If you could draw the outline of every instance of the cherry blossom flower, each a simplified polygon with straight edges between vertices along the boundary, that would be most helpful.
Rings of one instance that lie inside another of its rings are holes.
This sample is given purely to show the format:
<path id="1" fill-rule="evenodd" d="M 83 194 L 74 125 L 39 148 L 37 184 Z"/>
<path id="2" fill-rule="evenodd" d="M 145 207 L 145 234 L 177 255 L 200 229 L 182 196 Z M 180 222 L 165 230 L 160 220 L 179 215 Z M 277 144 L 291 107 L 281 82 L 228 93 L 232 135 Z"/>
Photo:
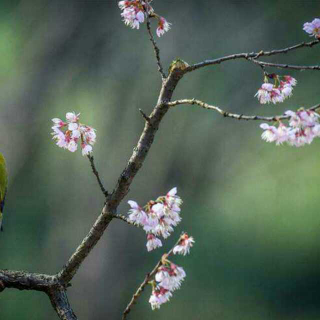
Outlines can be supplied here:
<path id="1" fill-rule="evenodd" d="M 128 220 L 142 227 L 148 235 L 147 249 L 150 251 L 162 245 L 161 241 L 157 237 L 161 237 L 165 239 L 169 237 L 181 220 L 180 214 L 182 202 L 181 198 L 177 194 L 177 188 L 173 188 L 164 196 L 158 197 L 156 201 L 149 201 L 145 207 L 140 207 L 136 202 L 131 200 L 128 202 L 131 207 L 129 214 Z"/>
<path id="2" fill-rule="evenodd" d="M 124 22 L 125 24 L 129 26 L 133 29 L 139 29 L 140 25 L 140 23 L 144 23 L 144 17 L 145 19 L 143 11 L 137 9 L 133 7 L 129 7 L 124 9 L 123 13 L 121 13 L 122 18 L 123 16 Z"/>
<path id="3" fill-rule="evenodd" d="M 283 100 L 283 98 L 279 89 L 274 87 L 273 84 L 268 83 L 264 83 L 258 91 L 255 96 L 257 96 L 257 97 L 261 104 L 266 104 L 271 102 L 274 104 L 276 104 L 278 102 L 282 102 Z"/>
<path id="4" fill-rule="evenodd" d="M 288 85 L 292 86 L 296 86 L 297 82 L 298 81 L 294 78 L 290 76 L 286 75 L 284 77 L 283 75 L 284 81 L 282 81 Z"/>
<path id="5" fill-rule="evenodd" d="M 267 142 L 272 142 L 276 141 L 277 135 L 277 128 L 274 126 L 270 126 L 266 123 L 264 123 L 259 126 L 266 131 L 264 131 L 261 136 L 263 140 L 265 140 Z"/>
<path id="6" fill-rule="evenodd" d="M 148 252 L 149 251 L 151 251 L 159 247 L 162 247 L 162 243 L 160 239 L 159 239 L 155 236 L 152 234 L 148 234 L 147 237 L 147 244 L 146 244 Z"/>
<path id="7" fill-rule="evenodd" d="M 123 18 L 124 23 L 134 29 L 139 29 L 141 22 L 142 24 L 145 20 L 145 13 L 146 3 L 143 1 L 136 0 L 132 1 L 119 1 L 118 5 L 121 10 L 124 11 L 120 14 Z"/>
<path id="8" fill-rule="evenodd" d="M 164 33 L 169 31 L 171 27 L 171 23 L 168 22 L 165 18 L 161 17 L 160 17 L 158 22 L 158 26 L 156 30 L 157 36 L 159 37 L 163 35 Z"/>
<path id="9" fill-rule="evenodd" d="M 129 211 L 129 215 L 128 220 L 139 225 L 143 225 L 145 224 L 147 219 L 147 215 L 143 210 L 135 201 L 129 200 L 128 203 L 131 207 L 131 208 Z"/>
<path id="10" fill-rule="evenodd" d="M 158 270 L 157 274 L 155 275 L 155 279 L 159 284 L 159 286 L 171 291 L 174 291 L 180 288 L 182 282 L 186 276 L 186 274 L 182 267 L 180 267 L 176 265 L 171 262 L 169 266 L 161 266 Z"/>
<path id="11" fill-rule="evenodd" d="M 278 127 L 270 126 L 264 123 L 259 126 L 264 130 L 265 130 L 262 134 L 262 139 L 268 142 L 274 142 L 278 145 L 287 142 L 289 145 L 299 147 L 309 144 L 313 141 L 313 139 L 320 136 L 320 132 L 319 115 L 314 111 L 301 109 L 296 112 L 289 110 L 285 112 L 285 115 L 289 116 L 289 126 L 284 125 L 281 121 Z"/>
<path id="12" fill-rule="evenodd" d="M 186 274 L 183 268 L 167 260 L 166 259 L 166 263 L 158 268 L 157 272 L 155 275 L 154 281 L 152 282 L 153 288 L 152 294 L 149 301 L 153 310 L 160 307 L 162 303 L 168 302 L 171 297 L 173 292 L 181 287 L 181 283 L 186 278 Z"/>
<path id="13" fill-rule="evenodd" d="M 162 36 L 166 32 L 170 30 L 171 23 L 168 22 L 165 18 L 160 16 L 155 13 L 152 7 L 149 2 L 147 2 L 140 0 L 133 0 L 129 1 L 119 1 L 118 4 L 119 7 L 122 11 L 121 16 L 125 24 L 129 26 L 133 29 L 139 29 L 141 22 L 142 24 L 145 20 L 146 15 L 152 18 L 156 18 L 158 21 L 158 25 L 156 31 L 158 37 Z"/>
<path id="14" fill-rule="evenodd" d="M 66 122 L 65 122 L 58 118 L 52 118 L 53 124 L 52 131 L 53 138 L 56 142 L 56 145 L 71 152 L 75 152 L 77 150 L 79 140 L 81 143 L 82 155 L 89 155 L 92 151 L 92 146 L 96 140 L 96 134 L 94 129 L 86 125 L 81 124 L 79 121 L 79 115 L 74 112 L 68 112 L 66 115 Z"/>
<path id="15" fill-rule="evenodd" d="M 316 36 L 314 37 L 319 38 L 320 36 L 320 20 L 319 18 L 315 18 L 311 23 L 308 22 L 304 23 L 303 28 L 303 30 L 309 34 L 311 35 L 309 36 Z"/>
<path id="16" fill-rule="evenodd" d="M 282 79 L 279 83 L 279 77 L 276 75 L 272 75 L 275 80 L 275 84 L 267 83 L 262 84 L 261 88 L 258 91 L 255 96 L 256 96 L 261 104 L 273 103 L 274 104 L 283 102 L 288 97 L 292 96 L 293 87 L 297 84 L 297 80 L 290 76 L 283 76 L 283 81 Z"/>
<path id="17" fill-rule="evenodd" d="M 185 255 L 190 253 L 190 249 L 193 245 L 194 241 L 193 237 L 189 237 L 187 233 L 184 233 L 180 238 L 180 240 L 178 244 L 173 248 L 173 254 L 180 254 L 185 256 Z"/>
<path id="18" fill-rule="evenodd" d="M 152 310 L 159 309 L 161 304 L 162 304 L 169 301 L 169 300 L 172 296 L 172 293 L 168 290 L 162 287 L 158 287 L 154 289 L 151 296 L 150 297 L 149 302 L 151 305 Z"/>

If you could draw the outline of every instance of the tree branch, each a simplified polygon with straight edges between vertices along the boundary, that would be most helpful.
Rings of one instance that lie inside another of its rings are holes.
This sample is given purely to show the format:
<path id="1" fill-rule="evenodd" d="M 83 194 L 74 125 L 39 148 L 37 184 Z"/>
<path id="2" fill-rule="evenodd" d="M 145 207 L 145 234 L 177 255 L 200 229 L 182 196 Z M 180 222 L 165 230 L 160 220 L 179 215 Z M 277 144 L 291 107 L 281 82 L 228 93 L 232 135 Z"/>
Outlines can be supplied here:
<path id="1" fill-rule="evenodd" d="M 95 166 L 94 159 L 94 157 L 90 154 L 87 156 L 90 162 L 91 167 L 93 172 L 96 177 L 100 188 L 105 197 L 108 197 L 108 191 L 105 189 L 101 180 L 98 172 Z"/>
<path id="2" fill-rule="evenodd" d="M 319 65 L 307 66 L 292 65 L 286 64 L 282 64 L 270 63 L 261 61 L 254 59 L 248 59 L 248 61 L 252 61 L 254 63 L 259 65 L 263 67 L 271 67 L 283 69 L 287 69 L 302 70 L 320 70 L 320 66 Z"/>
<path id="3" fill-rule="evenodd" d="M 52 305 L 61 320 L 77 320 L 77 318 L 72 309 L 69 303 L 66 291 L 63 287 L 59 287 L 61 288 L 56 288 L 47 292 L 48 295 Z"/>
<path id="4" fill-rule="evenodd" d="M 236 114 L 225 111 L 220 108 L 216 106 L 210 105 L 202 101 L 194 99 L 180 99 L 182 100 L 178 100 L 171 102 L 167 103 L 167 106 L 172 107 L 183 104 L 196 105 L 197 105 L 205 109 L 212 110 L 217 112 L 223 116 L 226 117 L 233 118 L 239 120 L 256 120 L 261 121 L 272 122 L 282 120 L 289 119 L 290 117 L 286 115 L 281 115 L 269 117 L 260 116 L 254 115 L 250 116 L 241 114 Z M 320 104 L 318 104 L 308 109 L 313 111 L 319 108 L 320 108 Z"/>
<path id="5" fill-rule="evenodd" d="M 20 290 L 27 290 L 46 291 L 49 287 L 57 285 L 58 282 L 56 277 L 54 276 L 43 274 L 31 273 L 24 271 L 0 270 L 0 292 L 7 288 L 14 288 Z"/>
<path id="6" fill-rule="evenodd" d="M 271 56 L 279 54 L 284 54 L 297 49 L 307 47 L 311 48 L 312 47 L 318 44 L 319 44 L 320 40 L 319 39 L 309 42 L 303 42 L 299 44 L 289 47 L 283 49 L 268 51 L 261 51 L 257 53 L 256 52 L 248 53 L 242 53 L 230 55 L 215 59 L 211 60 L 206 60 L 202 62 L 192 65 L 186 68 L 186 72 L 190 72 L 201 68 L 204 67 L 212 65 L 219 64 L 226 61 L 238 59 L 247 59 L 251 58 L 256 59 L 263 56 Z"/>
<path id="7" fill-rule="evenodd" d="M 153 46 L 154 51 L 156 58 L 158 67 L 158 71 L 160 72 L 162 79 L 163 82 L 166 78 L 166 74 L 164 73 L 160 58 L 160 51 L 154 39 L 151 29 L 150 24 L 150 20 L 148 14 L 147 16 L 147 22 L 146 24 L 148 32 L 150 38 L 149 38 Z"/>

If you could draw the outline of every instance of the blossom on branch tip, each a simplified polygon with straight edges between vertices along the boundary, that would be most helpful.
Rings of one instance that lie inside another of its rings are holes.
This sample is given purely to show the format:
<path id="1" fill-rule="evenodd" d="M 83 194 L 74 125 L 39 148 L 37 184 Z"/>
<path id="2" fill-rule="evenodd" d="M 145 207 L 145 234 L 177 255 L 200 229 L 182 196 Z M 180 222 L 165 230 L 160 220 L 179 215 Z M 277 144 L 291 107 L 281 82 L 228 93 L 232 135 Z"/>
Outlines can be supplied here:
<path id="1" fill-rule="evenodd" d="M 159 239 L 155 236 L 152 234 L 148 234 L 147 237 L 147 244 L 146 244 L 148 252 L 149 251 L 151 251 L 159 247 L 162 247 L 162 243 L 160 239 Z"/>
<path id="2" fill-rule="evenodd" d="M 153 310 L 160 307 L 163 303 L 170 301 L 169 300 L 172 296 L 172 292 L 180 288 L 182 282 L 185 278 L 186 274 L 183 268 L 174 264 L 168 260 L 165 264 L 159 267 L 156 274 L 153 283 L 152 281 L 153 289 L 152 294 L 149 301 Z"/>
<path id="3" fill-rule="evenodd" d="M 160 16 L 155 13 L 149 1 L 135 0 L 127 1 L 119 1 L 118 4 L 119 8 L 122 10 L 121 16 L 125 24 L 129 26 L 133 29 L 139 29 L 141 23 L 145 22 L 146 16 L 150 18 L 156 18 L 158 21 L 158 25 L 156 31 L 158 37 L 162 36 L 166 32 L 170 30 L 171 23 L 168 22 L 165 18 Z"/>
<path id="4" fill-rule="evenodd" d="M 278 76 L 274 75 L 275 82 L 274 84 L 270 83 L 264 83 L 255 95 L 258 99 L 261 104 L 267 104 L 272 103 L 274 104 L 283 102 L 284 100 L 292 95 L 293 87 L 297 84 L 297 80 L 290 76 L 283 76 L 283 80 L 279 80 Z"/>
<path id="5" fill-rule="evenodd" d="M 169 301 L 172 296 L 172 293 L 168 290 L 167 289 L 160 287 L 158 287 L 154 289 L 151 296 L 150 297 L 149 302 L 151 305 L 152 310 L 159 309 L 161 304 L 165 303 L 165 302 Z"/>
<path id="6" fill-rule="evenodd" d="M 165 18 L 161 17 L 160 17 L 158 22 L 158 26 L 156 30 L 157 36 L 159 37 L 163 35 L 164 33 L 169 31 L 171 27 L 171 23 L 168 22 Z"/>
<path id="7" fill-rule="evenodd" d="M 278 102 L 282 102 L 283 98 L 279 89 L 274 87 L 273 84 L 268 83 L 264 83 L 258 91 L 255 96 L 257 96 L 257 97 L 261 104 L 266 104 L 271 102 L 274 104 L 276 104 Z"/>
<path id="8" fill-rule="evenodd" d="M 260 126 L 264 131 L 261 137 L 268 142 L 274 142 L 278 145 L 285 142 L 292 146 L 300 147 L 306 144 L 310 144 L 313 140 L 315 138 L 320 136 L 320 132 L 319 115 L 314 111 L 301 109 L 296 112 L 290 110 L 285 112 L 285 115 L 289 116 L 289 125 L 287 126 L 280 122 L 279 127 L 271 126 L 265 123 L 261 124 Z"/>
<path id="9" fill-rule="evenodd" d="M 119 7 L 123 12 L 121 13 L 124 23 L 134 29 L 139 29 L 141 22 L 142 24 L 145 20 L 145 1 L 134 0 L 132 1 L 119 1 L 118 5 Z"/>
<path id="10" fill-rule="evenodd" d="M 187 233 L 184 233 L 180 238 L 180 240 L 178 244 L 173 248 L 173 254 L 180 254 L 185 256 L 185 255 L 190 253 L 190 249 L 193 245 L 194 241 L 193 237 L 189 237 Z"/>
<path id="11" fill-rule="evenodd" d="M 320 20 L 319 18 L 315 18 L 312 22 L 309 23 L 309 22 L 304 23 L 303 28 L 303 30 L 309 34 L 310 36 L 314 36 L 319 39 L 320 37 Z"/>
<path id="12" fill-rule="evenodd" d="M 92 146 L 96 141 L 96 136 L 95 129 L 92 128 L 79 122 L 79 114 L 72 112 L 68 112 L 66 115 L 66 122 L 65 122 L 58 118 L 52 118 L 53 124 L 52 131 L 53 138 L 56 142 L 56 145 L 71 152 L 75 152 L 78 147 L 78 142 L 80 142 L 80 146 L 82 150 L 82 156 L 89 155 L 92 151 Z"/>

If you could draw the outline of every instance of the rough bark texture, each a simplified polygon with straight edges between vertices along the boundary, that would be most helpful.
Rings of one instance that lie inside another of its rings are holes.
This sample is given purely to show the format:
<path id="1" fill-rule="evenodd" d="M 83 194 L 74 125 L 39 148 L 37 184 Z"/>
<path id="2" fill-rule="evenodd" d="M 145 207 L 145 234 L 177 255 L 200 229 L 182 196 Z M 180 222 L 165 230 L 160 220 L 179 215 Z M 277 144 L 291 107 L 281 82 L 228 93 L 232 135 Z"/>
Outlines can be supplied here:
<path id="1" fill-rule="evenodd" d="M 56 278 L 57 277 L 43 274 L 31 273 L 23 271 L 0 270 L 0 292 L 7 288 L 14 288 L 20 290 L 27 290 L 46 291 L 48 287 L 52 286 L 58 283 Z"/>
<path id="2" fill-rule="evenodd" d="M 47 293 L 53 307 L 57 313 L 60 319 L 65 320 L 77 320 L 77 318 L 72 309 L 69 303 L 66 291 L 63 287 L 59 287 L 49 291 Z"/>

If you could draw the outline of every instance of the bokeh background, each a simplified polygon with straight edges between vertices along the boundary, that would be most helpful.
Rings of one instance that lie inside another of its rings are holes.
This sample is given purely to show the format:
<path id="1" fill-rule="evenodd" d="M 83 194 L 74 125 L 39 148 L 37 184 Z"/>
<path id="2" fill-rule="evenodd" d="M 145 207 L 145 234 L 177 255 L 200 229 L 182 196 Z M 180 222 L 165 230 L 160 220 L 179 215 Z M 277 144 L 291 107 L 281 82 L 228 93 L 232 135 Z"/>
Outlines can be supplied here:
<path id="1" fill-rule="evenodd" d="M 179 106 L 168 113 L 162 123 L 152 148 L 128 195 L 118 209 L 124 215 L 128 209 L 127 200 L 133 199 L 143 204 L 177 186 L 184 203 L 182 213 L 183 221 L 162 249 L 147 254 L 144 233 L 119 221 L 113 221 L 102 239 L 81 267 L 69 291 L 69 299 L 79 319 L 119 319 L 132 294 L 166 249 L 171 247 L 182 230 L 188 231 L 197 240 L 190 256 L 173 259 L 186 270 L 187 276 L 181 290 L 175 292 L 171 302 L 152 312 L 148 302 L 151 288 L 147 289 L 130 315 L 130 319 L 215 319 L 308 320 L 320 318 L 320 232 L 319 195 L 320 175 L 319 140 L 303 148 L 278 147 L 261 141 L 261 130 L 258 122 L 244 122 L 223 118 L 216 113 L 190 106 Z M 144 25 L 139 31 L 126 27 L 121 20 L 117 1 L 71 0 L 65 1 L 34 0 L 30 1 L 0 1 L 0 148 L 7 158 L 10 179 L 4 221 L 5 232 L 0 235 L 0 268 L 47 273 L 55 273 L 60 269 L 86 234 L 100 212 L 104 200 L 86 158 L 78 152 L 74 154 L 56 147 L 50 136 L 51 118 L 64 116 L 67 111 L 81 112 L 81 121 L 97 129 L 98 139 L 93 151 L 97 167 L 107 188 L 112 189 L 131 154 L 144 125 L 138 107 L 149 113 L 157 101 L 160 84 L 153 53 Z M 311 21 L 319 13 L 320 1 L 184 1 L 154 0 L 154 9 L 173 23 L 171 31 L 158 40 L 165 70 L 172 60 L 179 57 L 190 63 L 234 53 L 282 48 L 310 39 L 302 29 L 303 22 Z M 231 61 L 188 74 L 179 84 L 173 98 L 198 98 L 237 113 L 268 115 L 280 114 L 286 110 L 319 103 L 319 74 L 315 71 L 289 71 L 299 81 L 292 98 L 280 105 L 260 106 L 254 96 L 263 80 L 261 69 L 246 61 Z M 0 294 L 0 318 L 5 320 L 28 319 L 58 319 L 47 298 L 43 293 L 8 290 Z M 297 64 L 319 64 L 319 47 L 300 49 L 285 56 L 276 56 L 264 60 Z M 284 76 L 288 71 L 277 71 Z"/>

